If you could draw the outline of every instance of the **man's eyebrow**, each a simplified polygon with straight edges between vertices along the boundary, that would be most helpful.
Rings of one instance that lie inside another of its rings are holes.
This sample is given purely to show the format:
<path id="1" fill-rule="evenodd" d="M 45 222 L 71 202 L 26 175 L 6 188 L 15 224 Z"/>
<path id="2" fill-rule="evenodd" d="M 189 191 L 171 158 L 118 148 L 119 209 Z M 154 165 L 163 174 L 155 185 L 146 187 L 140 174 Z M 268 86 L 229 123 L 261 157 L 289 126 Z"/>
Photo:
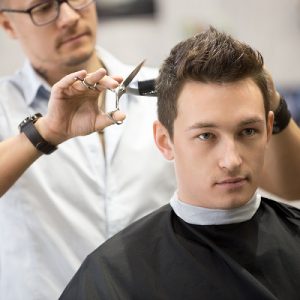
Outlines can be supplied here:
<path id="1" fill-rule="evenodd" d="M 218 124 L 210 122 L 197 122 L 187 128 L 186 131 L 198 129 L 205 128 L 215 128 L 219 127 Z M 264 122 L 266 121 L 261 118 L 257 117 L 252 117 L 254 118 L 248 118 L 238 123 L 238 126 L 241 127 L 247 125 L 262 124 L 266 123 Z"/>
<path id="2" fill-rule="evenodd" d="M 265 120 L 257 117 L 253 117 L 255 118 L 251 118 L 243 120 L 239 123 L 239 126 L 242 126 L 249 125 L 257 123 L 258 124 L 264 124 L 265 122 Z"/>
<path id="3" fill-rule="evenodd" d="M 217 124 L 206 122 L 199 122 L 195 123 L 187 128 L 186 131 L 197 129 L 205 128 L 209 128 L 218 127 Z"/>

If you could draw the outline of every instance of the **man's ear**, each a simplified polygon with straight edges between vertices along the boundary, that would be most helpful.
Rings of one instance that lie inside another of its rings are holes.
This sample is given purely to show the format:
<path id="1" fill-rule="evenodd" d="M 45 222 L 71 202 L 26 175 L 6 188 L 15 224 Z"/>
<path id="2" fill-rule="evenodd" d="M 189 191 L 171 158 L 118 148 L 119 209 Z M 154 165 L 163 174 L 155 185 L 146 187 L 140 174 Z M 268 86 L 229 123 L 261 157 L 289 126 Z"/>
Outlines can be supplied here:
<path id="1" fill-rule="evenodd" d="M 269 111 L 267 121 L 267 140 L 269 141 L 272 135 L 273 126 L 274 120 L 274 115 L 273 111 Z"/>
<path id="2" fill-rule="evenodd" d="M 153 125 L 153 129 L 154 139 L 157 146 L 160 151 L 167 160 L 172 160 L 174 159 L 173 148 L 173 144 L 170 138 L 169 134 L 167 130 L 159 121 L 155 121 Z"/>
<path id="3" fill-rule="evenodd" d="M 1 26 L 4 30 L 11 38 L 16 39 L 17 39 L 17 35 L 15 31 L 12 23 L 10 19 L 7 17 L 5 13 L 0 13 L 0 24 Z"/>

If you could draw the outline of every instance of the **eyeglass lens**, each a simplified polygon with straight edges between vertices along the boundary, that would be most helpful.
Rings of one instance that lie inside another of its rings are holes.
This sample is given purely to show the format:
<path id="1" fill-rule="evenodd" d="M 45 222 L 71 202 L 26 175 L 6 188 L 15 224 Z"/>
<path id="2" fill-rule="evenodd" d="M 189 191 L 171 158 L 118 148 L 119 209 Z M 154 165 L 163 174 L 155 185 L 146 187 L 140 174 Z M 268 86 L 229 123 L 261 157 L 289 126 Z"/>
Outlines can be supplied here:
<path id="1" fill-rule="evenodd" d="M 76 10 L 80 10 L 84 8 L 93 2 L 95 1 L 93 0 L 72 0 L 66 1 L 52 0 L 50 1 L 46 1 L 34 7 L 31 11 L 31 15 L 33 22 L 37 25 L 45 25 L 53 21 L 58 17 L 59 11 L 59 6 L 64 2 L 68 2 L 69 6 Z"/>

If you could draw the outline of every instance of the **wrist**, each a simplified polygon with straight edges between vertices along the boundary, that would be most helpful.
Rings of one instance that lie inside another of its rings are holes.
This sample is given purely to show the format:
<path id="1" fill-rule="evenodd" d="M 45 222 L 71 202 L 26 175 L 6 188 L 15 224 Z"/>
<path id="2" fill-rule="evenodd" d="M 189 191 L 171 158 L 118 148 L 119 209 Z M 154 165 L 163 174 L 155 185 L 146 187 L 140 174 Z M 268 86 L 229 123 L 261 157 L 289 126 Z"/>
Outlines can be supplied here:
<path id="1" fill-rule="evenodd" d="M 19 129 L 21 133 L 24 133 L 29 140 L 34 146 L 36 149 L 45 154 L 50 154 L 56 150 L 57 148 L 56 146 L 52 144 L 43 137 L 36 127 L 35 124 L 42 116 L 42 115 L 38 113 L 34 115 L 26 118 L 19 124 Z"/>
<path id="2" fill-rule="evenodd" d="M 34 124 L 37 130 L 44 139 L 53 145 L 56 146 L 65 141 L 54 132 L 50 129 L 49 122 L 46 121 L 46 117 L 42 116 L 43 117 L 39 118 L 38 119 Z"/>

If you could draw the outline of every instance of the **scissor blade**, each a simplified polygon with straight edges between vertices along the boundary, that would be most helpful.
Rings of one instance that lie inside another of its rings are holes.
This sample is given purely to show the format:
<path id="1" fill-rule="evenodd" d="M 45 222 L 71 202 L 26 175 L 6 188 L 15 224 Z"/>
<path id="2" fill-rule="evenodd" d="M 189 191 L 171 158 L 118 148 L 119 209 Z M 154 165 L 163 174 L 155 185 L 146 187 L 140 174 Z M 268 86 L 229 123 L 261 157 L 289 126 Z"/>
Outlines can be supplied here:
<path id="1" fill-rule="evenodd" d="M 144 59 L 130 74 L 123 82 L 121 85 L 123 85 L 125 89 L 137 74 L 139 72 L 145 61 Z"/>

